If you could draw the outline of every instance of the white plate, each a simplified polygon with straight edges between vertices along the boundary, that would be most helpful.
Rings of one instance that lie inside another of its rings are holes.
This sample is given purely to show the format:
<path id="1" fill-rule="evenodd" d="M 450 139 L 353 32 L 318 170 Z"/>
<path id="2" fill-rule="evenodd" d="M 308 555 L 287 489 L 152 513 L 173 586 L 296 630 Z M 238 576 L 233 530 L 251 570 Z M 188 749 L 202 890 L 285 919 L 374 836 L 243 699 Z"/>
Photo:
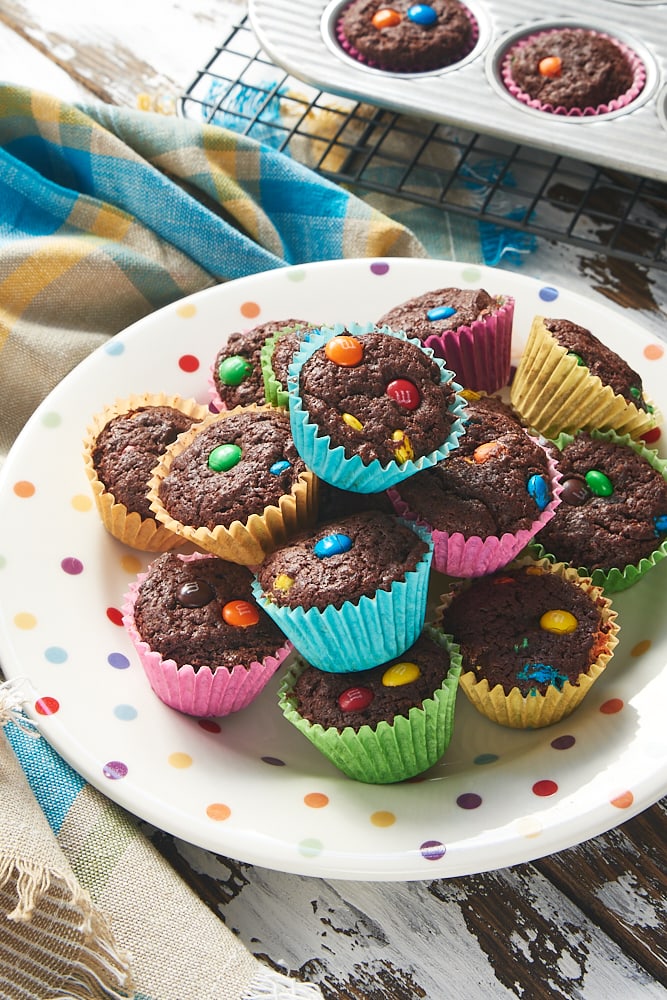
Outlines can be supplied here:
<path id="1" fill-rule="evenodd" d="M 147 317 L 108 342 L 70 374 L 33 415 L 7 460 L 0 481 L 0 653 L 7 677 L 26 679 L 27 709 L 48 740 L 86 779 L 136 815 L 196 845 L 244 861 L 295 873 L 342 878 L 396 880 L 456 876 L 529 861 L 603 832 L 656 802 L 667 790 L 667 670 L 667 559 L 651 570 L 649 578 L 615 599 L 622 630 L 616 655 L 577 713 L 546 731 L 513 732 L 485 720 L 459 695 L 454 739 L 442 762 L 421 780 L 394 786 L 369 786 L 346 779 L 283 719 L 275 700 L 278 676 L 251 707 L 211 728 L 165 707 L 152 693 L 116 614 L 127 586 L 149 557 L 121 545 L 105 533 L 93 508 L 81 458 L 81 442 L 90 417 L 107 403 L 131 393 L 162 390 L 208 401 L 208 369 L 229 332 L 260 322 L 294 316 L 315 321 L 371 321 L 406 297 L 440 286 L 484 287 L 516 296 L 516 351 L 517 355 L 534 312 L 571 317 L 594 331 L 643 375 L 648 393 L 667 411 L 665 345 L 593 299 L 500 270 L 436 261 L 387 259 L 319 263 L 261 274 L 202 292 Z M 38 699 L 53 710 L 48 716 L 35 709 Z"/>

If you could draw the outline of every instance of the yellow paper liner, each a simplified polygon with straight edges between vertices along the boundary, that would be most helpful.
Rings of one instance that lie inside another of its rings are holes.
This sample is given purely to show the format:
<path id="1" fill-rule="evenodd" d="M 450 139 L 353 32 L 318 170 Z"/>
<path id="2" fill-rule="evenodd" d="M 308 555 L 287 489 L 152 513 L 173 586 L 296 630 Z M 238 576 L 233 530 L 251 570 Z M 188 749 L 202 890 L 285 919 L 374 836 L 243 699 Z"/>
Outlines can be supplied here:
<path id="1" fill-rule="evenodd" d="M 577 430 L 613 430 L 637 439 L 657 425 L 659 421 L 657 412 L 648 413 L 616 394 L 574 356 L 558 343 L 546 327 L 542 316 L 534 316 L 527 344 L 518 366 L 510 391 L 510 402 L 524 422 L 550 439 L 562 432 L 572 433 Z"/>
<path id="2" fill-rule="evenodd" d="M 163 393 L 143 393 L 114 401 L 93 417 L 83 442 L 84 449 L 83 454 L 85 468 L 99 515 L 105 528 L 113 537 L 133 548 L 150 552 L 165 552 L 184 544 L 184 539 L 153 518 L 143 518 L 138 512 L 131 512 L 110 493 L 98 477 L 92 458 L 92 454 L 98 436 L 106 425 L 114 418 L 145 406 L 165 406 L 174 408 L 200 422 L 208 415 L 208 409 L 194 400 Z"/>
<path id="3" fill-rule="evenodd" d="M 479 679 L 473 670 L 463 672 L 458 683 L 470 702 L 481 714 L 497 724 L 516 729 L 531 729 L 542 728 L 552 725 L 571 714 L 583 700 L 595 681 L 603 672 L 614 653 L 618 640 L 619 625 L 616 620 L 617 616 L 609 598 L 604 596 L 601 588 L 593 585 L 591 579 L 579 576 L 577 570 L 562 563 L 551 563 L 546 559 L 534 560 L 523 556 L 506 568 L 524 565 L 532 565 L 544 571 L 556 573 L 587 592 L 600 609 L 603 623 L 610 625 L 605 648 L 585 672 L 580 673 L 575 684 L 566 680 L 561 691 L 551 684 L 543 694 L 535 690 L 529 694 L 523 694 L 517 686 L 507 693 L 500 683 L 490 688 L 487 678 Z M 440 621 L 442 612 L 449 602 L 446 595 L 436 612 L 436 624 Z"/>
<path id="4" fill-rule="evenodd" d="M 242 565 L 253 566 L 263 561 L 264 557 L 302 528 L 314 523 L 318 506 L 318 480 L 309 469 L 300 474 L 290 493 L 280 497 L 278 505 L 268 505 L 261 514 L 251 514 L 246 521 L 234 521 L 227 527 L 220 525 L 211 530 L 203 526 L 186 525 L 173 518 L 163 505 L 158 494 L 160 482 L 169 473 L 174 458 L 190 445 L 198 433 L 213 423 L 242 412 L 285 412 L 272 406 L 250 405 L 211 415 L 184 434 L 167 450 L 155 470 L 149 484 L 149 499 L 157 520 L 182 538 L 219 557 Z"/>

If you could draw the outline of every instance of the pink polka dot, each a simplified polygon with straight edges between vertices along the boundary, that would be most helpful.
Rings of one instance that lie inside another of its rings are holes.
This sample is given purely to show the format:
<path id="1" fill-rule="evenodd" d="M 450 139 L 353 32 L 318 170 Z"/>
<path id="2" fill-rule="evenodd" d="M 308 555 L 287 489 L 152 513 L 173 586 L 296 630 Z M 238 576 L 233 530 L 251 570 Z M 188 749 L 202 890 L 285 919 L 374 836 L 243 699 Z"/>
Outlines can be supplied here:
<path id="1" fill-rule="evenodd" d="M 558 790 L 558 785 L 555 781 L 548 779 L 544 779 L 536 782 L 532 785 L 532 790 L 535 795 L 542 797 L 547 797 L 555 794 Z"/>
<path id="2" fill-rule="evenodd" d="M 374 262 L 370 267 L 371 273 L 377 276 L 382 276 L 386 275 L 389 271 L 389 264 L 382 262 Z"/>
<path id="3" fill-rule="evenodd" d="M 475 793 L 464 793 L 456 798 L 456 804 L 461 808 L 468 810 L 478 808 L 482 802 L 482 797 Z"/>
<path id="4" fill-rule="evenodd" d="M 621 711 L 624 707 L 624 703 L 622 699 L 618 698 L 613 698 L 604 702 L 599 709 L 602 714 L 615 714 Z"/>
<path id="5" fill-rule="evenodd" d="M 192 373 L 197 371 L 200 366 L 200 360 L 194 355 L 187 354 L 181 356 L 178 361 L 179 368 L 187 373 Z"/>
<path id="6" fill-rule="evenodd" d="M 106 615 L 109 620 L 115 625 L 122 626 L 122 613 L 119 609 L 112 607 L 108 607 L 106 610 Z"/>
<path id="7" fill-rule="evenodd" d="M 128 772 L 128 768 L 126 764 L 120 761 L 109 761 L 102 768 L 104 776 L 112 780 L 116 780 L 125 777 Z"/>
<path id="8" fill-rule="evenodd" d="M 420 852 L 423 858 L 428 861 L 436 861 L 441 859 L 446 853 L 446 847 L 440 841 L 434 840 L 430 840 L 420 844 Z"/>
<path id="9" fill-rule="evenodd" d="M 66 574 L 73 575 L 77 575 L 83 572 L 83 563 L 78 559 L 74 557 L 66 557 L 61 562 L 61 567 Z"/>
<path id="10" fill-rule="evenodd" d="M 59 701 L 55 698 L 50 696 L 46 696 L 39 699 L 35 702 L 35 709 L 38 714 L 45 716 L 53 715 L 59 711 L 60 705 Z"/>
<path id="11" fill-rule="evenodd" d="M 216 734 L 221 732 L 221 726 L 216 722 L 210 719 L 198 719 L 198 725 L 204 730 L 211 733 L 216 733 Z"/>

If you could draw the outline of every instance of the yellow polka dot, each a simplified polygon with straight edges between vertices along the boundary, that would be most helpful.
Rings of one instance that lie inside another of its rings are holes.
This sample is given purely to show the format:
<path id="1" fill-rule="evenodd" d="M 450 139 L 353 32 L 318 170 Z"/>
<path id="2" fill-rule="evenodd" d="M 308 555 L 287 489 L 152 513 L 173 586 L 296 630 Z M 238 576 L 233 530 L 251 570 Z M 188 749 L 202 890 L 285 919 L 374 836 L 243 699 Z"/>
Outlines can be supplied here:
<path id="1" fill-rule="evenodd" d="M 645 654 L 651 647 L 651 640 L 646 639 L 637 643 L 630 651 L 630 655 L 634 657 L 639 657 Z"/>
<path id="2" fill-rule="evenodd" d="M 30 630 L 36 627 L 37 623 L 37 619 L 33 614 L 26 612 L 21 612 L 14 616 L 14 623 L 17 628 L 24 630 Z"/>
<path id="3" fill-rule="evenodd" d="M 194 317 L 197 312 L 196 306 L 192 303 L 187 302 L 180 305 L 176 308 L 176 313 L 180 318 L 187 319 Z"/>
<path id="4" fill-rule="evenodd" d="M 206 815 L 211 819 L 217 821 L 223 821 L 229 818 L 231 814 L 231 809 L 225 803 L 210 803 L 206 809 Z"/>
<path id="5" fill-rule="evenodd" d="M 517 832 L 522 836 L 526 838 L 533 838 L 539 836 L 542 832 L 542 825 L 535 817 L 524 817 L 517 820 L 516 823 Z"/>
<path id="6" fill-rule="evenodd" d="M 87 512 L 93 507 L 93 501 L 89 496 L 82 494 L 77 494 L 72 497 L 71 502 L 71 506 L 76 510 L 80 512 Z"/>
<path id="7" fill-rule="evenodd" d="M 304 804 L 311 808 L 322 808 L 329 804 L 329 798 L 325 793 L 312 792 L 314 793 L 309 793 L 304 796 Z"/>
<path id="8" fill-rule="evenodd" d="M 370 817 L 370 820 L 373 825 L 379 827 L 388 827 L 394 824 L 396 820 L 395 814 L 389 811 L 385 811 L 381 810 L 373 813 Z"/>
<path id="9" fill-rule="evenodd" d="M 120 562 L 122 569 L 126 572 L 132 575 L 138 574 L 142 568 L 142 564 L 140 560 L 137 556 L 128 554 L 121 557 Z"/>
<path id="10" fill-rule="evenodd" d="M 258 304 L 251 301 L 243 303 L 240 308 L 241 315 L 242 315 L 246 318 L 256 318 L 260 312 L 260 308 Z"/>
<path id="11" fill-rule="evenodd" d="M 617 808 L 622 809 L 630 808 L 634 801 L 634 797 L 631 791 L 627 790 L 610 800 L 611 804 Z"/>
<path id="12" fill-rule="evenodd" d="M 193 762 L 192 758 L 189 754 L 181 752 L 174 752 L 168 756 L 168 763 L 173 767 L 179 769 L 185 769 L 190 767 Z"/>
<path id="13" fill-rule="evenodd" d="M 659 360 L 664 354 L 664 347 L 659 344 L 650 344 L 645 347 L 643 352 L 645 357 L 649 360 Z"/>

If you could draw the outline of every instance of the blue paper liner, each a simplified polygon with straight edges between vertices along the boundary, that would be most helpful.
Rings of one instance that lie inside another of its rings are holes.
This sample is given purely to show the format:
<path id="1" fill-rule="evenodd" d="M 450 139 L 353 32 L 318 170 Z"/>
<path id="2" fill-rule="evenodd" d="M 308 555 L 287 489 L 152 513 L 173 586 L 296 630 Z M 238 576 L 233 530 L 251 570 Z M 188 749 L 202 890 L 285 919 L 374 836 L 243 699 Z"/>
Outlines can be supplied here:
<path id="1" fill-rule="evenodd" d="M 356 602 L 345 602 L 340 609 L 330 605 L 324 609 L 280 606 L 266 598 L 258 581 L 252 583 L 254 598 L 279 627 L 301 655 L 317 668 L 329 672 L 353 672 L 372 668 L 401 654 L 416 641 L 424 626 L 433 549 L 433 542 L 429 531 L 412 523 L 401 521 L 428 544 L 428 550 L 414 569 L 405 573 L 404 579 L 395 581 L 389 590 L 378 590 L 373 597 L 364 595 Z"/>
<path id="2" fill-rule="evenodd" d="M 464 432 L 465 398 L 459 394 L 463 388 L 454 381 L 454 373 L 447 369 L 443 360 L 436 357 L 432 350 L 404 333 L 385 326 L 378 327 L 373 324 L 337 324 L 332 327 L 324 327 L 308 335 L 289 368 L 288 379 L 289 408 L 292 433 L 297 450 L 308 467 L 320 478 L 332 485 L 352 492 L 371 493 L 381 492 L 421 470 L 433 466 L 445 458 L 458 444 L 459 439 Z M 312 354 L 333 337 L 346 333 L 360 337 L 369 332 L 381 332 L 412 343 L 434 360 L 441 370 L 441 385 L 451 381 L 455 396 L 449 410 L 455 417 L 448 437 L 438 448 L 423 456 L 400 464 L 393 460 L 385 465 L 376 459 L 366 465 L 359 456 L 347 457 L 343 446 L 332 447 L 330 436 L 321 434 L 316 424 L 311 422 L 299 394 L 299 375 L 302 367 Z"/>

